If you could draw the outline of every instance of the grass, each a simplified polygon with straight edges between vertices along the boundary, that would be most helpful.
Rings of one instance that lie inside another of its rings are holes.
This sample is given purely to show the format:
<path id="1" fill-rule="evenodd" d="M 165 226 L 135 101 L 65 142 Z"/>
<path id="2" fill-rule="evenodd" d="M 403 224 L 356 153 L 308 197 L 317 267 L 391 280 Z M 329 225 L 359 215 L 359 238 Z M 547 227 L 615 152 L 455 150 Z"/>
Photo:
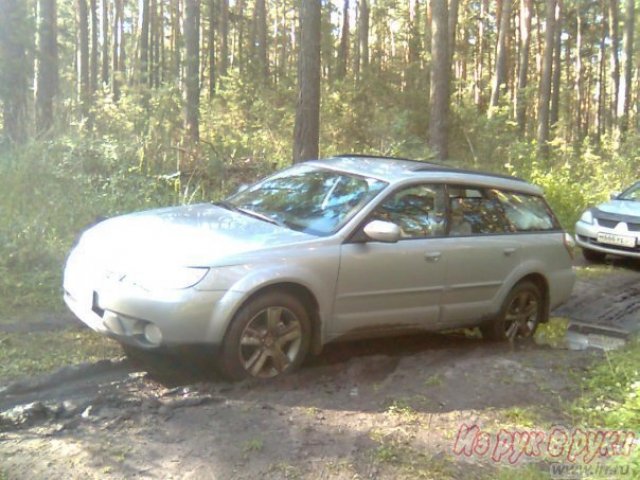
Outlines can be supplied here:
<path id="1" fill-rule="evenodd" d="M 113 357 L 121 354 L 121 350 L 118 344 L 112 340 L 103 337 L 89 330 L 63 330 L 52 332 L 16 333 L 0 333 L 0 382 L 4 382 L 27 376 L 41 374 L 66 365 L 83 362 L 89 362 Z"/>

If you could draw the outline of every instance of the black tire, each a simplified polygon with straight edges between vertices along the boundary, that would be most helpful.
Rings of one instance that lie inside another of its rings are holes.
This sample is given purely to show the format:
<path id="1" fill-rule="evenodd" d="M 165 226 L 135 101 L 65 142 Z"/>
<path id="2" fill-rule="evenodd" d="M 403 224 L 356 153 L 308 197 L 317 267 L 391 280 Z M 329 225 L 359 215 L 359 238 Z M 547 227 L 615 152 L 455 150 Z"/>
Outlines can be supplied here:
<path id="1" fill-rule="evenodd" d="M 582 252 L 583 256 L 587 261 L 597 263 L 603 262 L 605 259 L 606 254 L 602 252 L 597 251 L 585 248 L 582 248 Z"/>
<path id="2" fill-rule="evenodd" d="M 246 378 L 273 378 L 293 371 L 300 365 L 309 350 L 311 331 L 308 311 L 300 300 L 288 293 L 280 291 L 270 291 L 251 299 L 235 315 L 225 337 L 221 350 L 220 361 L 222 373 L 234 381 Z"/>
<path id="3" fill-rule="evenodd" d="M 539 324 L 543 320 L 545 309 L 543 297 L 539 287 L 530 281 L 524 281 L 517 284 L 507 296 L 500 313 L 494 320 L 480 327 L 483 338 L 496 341 L 513 341 L 532 337 Z"/>

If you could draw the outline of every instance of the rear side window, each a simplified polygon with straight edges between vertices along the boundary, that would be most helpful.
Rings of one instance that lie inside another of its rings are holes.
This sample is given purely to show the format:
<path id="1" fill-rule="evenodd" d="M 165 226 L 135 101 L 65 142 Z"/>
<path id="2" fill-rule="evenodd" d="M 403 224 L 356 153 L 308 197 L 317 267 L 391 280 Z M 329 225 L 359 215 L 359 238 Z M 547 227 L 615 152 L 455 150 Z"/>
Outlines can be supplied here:
<path id="1" fill-rule="evenodd" d="M 451 217 L 449 236 L 459 236 L 505 233 L 515 231 L 504 214 L 502 204 L 491 192 L 484 189 L 458 186 L 448 187 L 449 197 L 449 206 Z"/>
<path id="2" fill-rule="evenodd" d="M 555 230 L 559 228 L 558 224 L 543 198 L 538 196 L 530 195 L 519 193 L 493 190 L 495 197 L 498 198 L 502 205 L 507 218 L 516 231 L 522 232 L 535 231 L 544 231 Z"/>

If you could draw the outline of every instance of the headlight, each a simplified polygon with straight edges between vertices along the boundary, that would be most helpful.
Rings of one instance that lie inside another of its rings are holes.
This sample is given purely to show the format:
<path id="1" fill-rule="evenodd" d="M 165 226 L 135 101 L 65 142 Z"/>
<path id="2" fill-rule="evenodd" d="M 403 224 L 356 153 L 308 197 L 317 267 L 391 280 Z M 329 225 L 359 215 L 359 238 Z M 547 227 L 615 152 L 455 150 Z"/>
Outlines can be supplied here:
<path id="1" fill-rule="evenodd" d="M 125 275 L 123 282 L 140 286 L 146 290 L 162 290 L 185 289 L 193 286 L 200 282 L 208 272 L 209 268 L 181 267 L 153 268 L 154 267 Z"/>
<path id="2" fill-rule="evenodd" d="M 593 215 L 591 211 L 592 210 L 586 210 L 582 215 L 580 218 L 581 221 L 588 224 L 593 224 Z"/>

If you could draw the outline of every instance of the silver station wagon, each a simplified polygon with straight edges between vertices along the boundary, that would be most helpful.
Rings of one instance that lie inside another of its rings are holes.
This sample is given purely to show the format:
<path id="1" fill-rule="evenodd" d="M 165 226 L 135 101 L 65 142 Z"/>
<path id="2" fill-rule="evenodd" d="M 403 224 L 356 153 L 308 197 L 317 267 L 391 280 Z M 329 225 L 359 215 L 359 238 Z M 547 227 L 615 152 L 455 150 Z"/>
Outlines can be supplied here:
<path id="1" fill-rule="evenodd" d="M 607 254 L 630 257 L 640 259 L 640 180 L 621 193 L 613 195 L 610 201 L 586 210 L 575 225 L 576 237 L 576 242 L 582 249 L 584 257 L 588 260 L 596 262 L 604 260 Z"/>
<path id="2" fill-rule="evenodd" d="M 516 178 L 450 168 L 425 162 L 354 155 L 348 155 L 298 164 L 258 182 L 221 202 L 152 210 L 108 219 L 85 231 L 68 257 L 64 278 L 64 301 L 86 325 L 121 342 L 127 351 L 163 351 L 180 345 L 204 345 L 215 355 L 223 371 L 229 378 L 273 377 L 295 369 L 309 352 L 319 353 L 324 344 L 338 340 L 480 326 L 485 337 L 501 341 L 530 337 L 540 322 L 546 322 L 550 310 L 569 298 L 574 283 L 569 240 L 537 187 Z"/>

